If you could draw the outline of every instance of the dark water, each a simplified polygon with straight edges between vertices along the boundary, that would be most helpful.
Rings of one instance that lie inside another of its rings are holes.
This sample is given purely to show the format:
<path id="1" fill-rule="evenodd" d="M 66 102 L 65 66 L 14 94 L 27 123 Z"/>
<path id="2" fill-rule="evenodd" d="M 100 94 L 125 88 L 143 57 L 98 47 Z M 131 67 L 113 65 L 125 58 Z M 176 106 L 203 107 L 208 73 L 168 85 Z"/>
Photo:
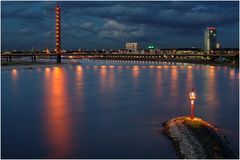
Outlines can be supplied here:
<path id="1" fill-rule="evenodd" d="M 73 65 L 58 67 L 39 67 L 31 69 L 1 69 L 1 89 L 2 111 L 1 117 L 2 128 L 1 132 L 2 158 L 177 158 L 172 144 L 161 132 L 162 122 L 174 117 L 189 114 L 190 107 L 188 95 L 190 89 L 195 88 L 197 92 L 196 109 L 196 115 L 209 122 L 221 128 L 233 146 L 238 150 L 239 136 L 239 69 L 219 66 L 196 65 L 172 63 L 144 63 L 103 61 L 97 62 L 82 62 L 82 65 Z"/>

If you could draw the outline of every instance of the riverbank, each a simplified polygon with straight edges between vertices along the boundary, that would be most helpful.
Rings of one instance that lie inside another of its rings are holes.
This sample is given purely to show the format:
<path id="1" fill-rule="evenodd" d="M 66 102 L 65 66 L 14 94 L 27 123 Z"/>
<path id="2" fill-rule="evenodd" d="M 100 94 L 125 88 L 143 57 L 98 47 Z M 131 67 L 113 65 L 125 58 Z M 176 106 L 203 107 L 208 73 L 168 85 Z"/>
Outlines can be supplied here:
<path id="1" fill-rule="evenodd" d="M 163 132 L 173 143 L 179 158 L 190 159 L 209 159 L 224 158 L 239 159 L 238 154 L 232 147 L 229 143 L 226 138 L 218 128 L 206 122 L 199 118 L 192 119 L 186 116 L 184 117 L 178 117 L 167 121 L 163 123 L 163 128 L 164 126 Z"/>
<path id="2" fill-rule="evenodd" d="M 214 66 L 225 66 L 235 68 L 239 68 L 239 63 L 225 62 L 215 62 L 208 60 L 189 59 L 179 60 L 175 59 L 163 60 L 143 59 L 125 59 L 122 61 L 133 61 L 131 62 L 138 61 L 148 61 L 153 62 L 151 61 L 160 62 L 167 62 L 180 63 L 197 64 Z M 14 62 L 1 62 L 1 67 L 4 68 L 20 67 L 20 68 L 24 67 L 29 68 L 39 66 L 37 67 L 44 66 L 42 67 L 51 66 L 60 66 L 69 65 L 80 64 L 81 62 L 82 61 L 76 62 L 63 62 L 60 64 L 55 63 L 57 62 L 48 62 L 44 61 L 40 62 L 26 62 L 16 61 Z M 91 59 L 94 60 L 105 60 L 120 61 L 123 59 Z"/>

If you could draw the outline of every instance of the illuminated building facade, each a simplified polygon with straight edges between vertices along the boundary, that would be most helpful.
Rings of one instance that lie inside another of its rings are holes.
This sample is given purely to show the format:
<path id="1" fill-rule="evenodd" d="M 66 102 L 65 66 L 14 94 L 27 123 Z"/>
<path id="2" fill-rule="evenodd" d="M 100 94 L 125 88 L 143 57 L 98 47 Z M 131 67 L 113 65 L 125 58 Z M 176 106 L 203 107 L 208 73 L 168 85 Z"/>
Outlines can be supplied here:
<path id="1" fill-rule="evenodd" d="M 222 48 L 221 47 L 220 43 L 217 43 L 216 45 L 216 49 Z"/>
<path id="2" fill-rule="evenodd" d="M 126 50 L 128 50 L 137 51 L 139 47 L 138 44 L 139 43 L 126 43 Z"/>
<path id="3" fill-rule="evenodd" d="M 207 27 L 204 32 L 204 49 L 205 53 L 209 53 L 214 49 L 216 48 L 216 43 L 217 39 L 216 32 L 216 28 L 214 27 Z"/>

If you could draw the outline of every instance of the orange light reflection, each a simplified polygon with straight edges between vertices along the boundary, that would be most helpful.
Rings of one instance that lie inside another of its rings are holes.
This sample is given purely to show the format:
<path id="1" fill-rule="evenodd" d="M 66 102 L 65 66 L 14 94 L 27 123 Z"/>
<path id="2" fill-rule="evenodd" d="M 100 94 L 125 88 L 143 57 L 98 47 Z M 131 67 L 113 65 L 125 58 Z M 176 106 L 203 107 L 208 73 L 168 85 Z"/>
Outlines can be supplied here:
<path id="1" fill-rule="evenodd" d="M 157 97 L 161 97 L 162 93 L 162 86 L 161 88 L 162 82 L 161 76 L 162 74 L 162 70 L 158 69 L 156 71 L 156 85 L 155 83 L 156 87 L 155 86 L 156 90 L 156 93 Z M 158 67 L 160 67 L 159 65 Z"/>
<path id="2" fill-rule="evenodd" d="M 229 72 L 229 77 L 230 79 L 234 79 L 235 77 L 235 73 L 234 69 L 230 69 Z"/>
<path id="3" fill-rule="evenodd" d="M 187 66 L 187 77 L 186 81 L 188 81 L 185 83 L 189 84 L 187 85 L 191 87 L 189 88 L 186 89 L 188 90 L 194 88 L 195 88 L 194 82 L 193 79 L 193 72 L 192 74 L 193 70 L 192 72 L 192 66 Z"/>
<path id="4" fill-rule="evenodd" d="M 139 76 L 139 68 L 140 70 L 139 66 L 133 66 L 132 71 L 134 72 L 132 72 L 134 79 L 137 79 Z"/>
<path id="5" fill-rule="evenodd" d="M 45 107 L 44 115 L 46 135 L 47 143 L 51 151 L 47 158 L 61 158 L 71 154 L 71 151 L 73 147 L 72 142 L 72 123 L 69 116 L 69 108 L 68 97 L 66 89 L 66 76 L 63 69 L 58 67 L 54 67 L 52 71 L 50 68 L 46 68 L 45 71 L 45 97 L 44 101 Z"/>
<path id="6" fill-rule="evenodd" d="M 84 96 L 83 98 L 84 94 L 83 96 L 84 92 L 84 82 L 83 77 L 84 79 L 83 75 L 84 71 L 82 66 L 77 66 L 76 73 L 75 91 L 75 92 L 77 95 L 77 101 L 79 105 L 79 109 L 82 111 L 84 110 L 83 103 L 84 105 Z"/>
<path id="7" fill-rule="evenodd" d="M 176 67 L 172 66 L 171 69 L 171 79 L 170 84 L 171 96 L 173 96 L 172 99 L 178 99 L 179 95 L 178 97 L 178 83 L 177 85 L 178 81 L 178 69 Z"/>
<path id="8" fill-rule="evenodd" d="M 17 80 L 18 76 L 18 72 L 17 69 L 13 69 L 12 72 L 12 74 L 13 80 Z"/>
<path id="9" fill-rule="evenodd" d="M 215 71 L 218 69 L 213 66 L 211 66 L 207 68 L 206 74 L 207 80 L 205 85 L 205 89 L 206 97 L 207 104 L 208 104 L 206 109 L 208 114 L 212 115 L 209 118 L 211 122 L 215 122 L 216 112 L 216 110 L 217 108 L 213 106 L 219 106 L 219 102 L 217 93 L 216 82 L 217 84 L 216 79 L 217 81 Z"/>
<path id="10" fill-rule="evenodd" d="M 106 89 L 107 85 L 107 70 L 106 66 L 101 66 L 100 69 L 100 84 L 101 90 L 103 93 Z"/>

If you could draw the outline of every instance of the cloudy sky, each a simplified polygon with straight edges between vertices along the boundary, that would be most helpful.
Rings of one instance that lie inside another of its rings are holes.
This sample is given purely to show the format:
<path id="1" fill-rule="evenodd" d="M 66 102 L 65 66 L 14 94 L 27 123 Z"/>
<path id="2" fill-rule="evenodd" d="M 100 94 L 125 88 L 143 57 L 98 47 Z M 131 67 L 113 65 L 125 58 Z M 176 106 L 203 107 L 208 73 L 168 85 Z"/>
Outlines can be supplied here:
<path id="1" fill-rule="evenodd" d="M 178 1 L 160 2 L 92 2 L 55 2 L 47 1 L 45 2 L 1 2 L 1 21 L 2 25 L 1 30 L 1 46 L 2 50 L 21 49 L 30 49 L 33 47 L 36 49 L 42 49 L 47 48 L 51 49 L 55 48 L 55 7 L 58 3 L 62 10 L 62 48 L 67 49 L 75 49 L 82 48 L 86 49 L 105 48 L 112 49 L 124 48 L 125 42 L 138 42 L 141 48 L 145 48 L 148 44 L 153 44 L 160 48 L 169 48 L 196 47 L 203 48 L 203 35 L 204 29 L 208 26 L 215 26 L 217 29 L 217 37 L 222 46 L 227 48 L 232 47 L 237 48 L 239 43 L 239 5 L 237 1 L 233 2 L 182 2 Z"/>

